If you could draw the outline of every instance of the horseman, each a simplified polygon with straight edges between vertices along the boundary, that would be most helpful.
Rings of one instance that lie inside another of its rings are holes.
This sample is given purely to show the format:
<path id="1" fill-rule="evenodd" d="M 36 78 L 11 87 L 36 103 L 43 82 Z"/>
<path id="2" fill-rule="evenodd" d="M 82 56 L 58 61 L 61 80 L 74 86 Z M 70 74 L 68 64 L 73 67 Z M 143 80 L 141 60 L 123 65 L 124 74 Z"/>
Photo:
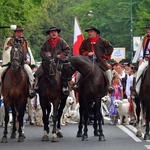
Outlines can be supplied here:
<path id="1" fill-rule="evenodd" d="M 24 54 L 24 58 L 25 62 L 24 67 L 26 74 L 28 75 L 30 84 L 29 89 L 29 96 L 30 98 L 34 97 L 36 93 L 35 93 L 33 89 L 34 81 L 34 76 L 32 75 L 32 71 L 29 65 L 30 65 L 31 60 L 29 59 L 31 58 L 28 50 L 28 45 L 26 40 L 23 34 L 24 30 L 21 26 L 17 25 L 15 29 L 14 30 L 14 35 L 11 37 L 6 39 L 5 44 L 4 42 L 3 58 L 3 62 L 2 69 L 0 71 L 0 85 L 2 81 L 2 75 L 7 69 L 9 65 L 10 61 L 10 52 L 12 48 L 16 41 L 14 40 L 16 39 L 20 39 L 19 41 L 23 46 Z M 1 91 L 0 93 L 1 95 Z M 32 61 L 33 63 L 33 60 Z"/>
<path id="2" fill-rule="evenodd" d="M 58 64 L 60 59 L 65 59 L 68 55 L 70 52 L 70 48 L 68 44 L 67 44 L 65 40 L 59 37 L 59 33 L 62 31 L 58 28 L 56 27 L 50 27 L 48 31 L 45 32 L 49 35 L 49 37 L 45 42 L 41 48 L 41 50 L 40 54 L 43 60 L 45 61 L 47 60 L 49 56 L 48 54 L 50 53 L 52 58 L 54 58 L 54 59 L 56 63 L 57 64 Z M 42 74 L 43 73 L 42 64 L 35 73 L 35 78 L 36 76 L 35 82 L 35 86 L 34 88 L 37 92 L 38 90 L 38 84 L 39 78 Z"/>
<path id="3" fill-rule="evenodd" d="M 97 35 L 101 33 L 100 32 L 96 27 L 92 26 L 91 26 L 84 31 L 87 32 L 88 32 L 88 38 L 83 41 L 80 47 L 79 51 L 81 55 L 83 55 L 88 56 L 91 60 L 96 62 L 105 73 L 107 77 L 109 82 L 108 91 L 108 92 L 112 93 L 110 92 L 114 89 L 113 88 L 111 85 L 112 76 L 111 71 L 107 62 L 107 60 L 111 58 L 111 55 L 113 51 L 113 47 L 110 43 L 110 42 L 103 38 Z M 78 82 L 79 78 L 78 76 L 77 79 L 76 83 Z M 75 88 L 77 87 L 75 84 Z"/>
<path id="4" fill-rule="evenodd" d="M 138 59 L 139 65 L 137 73 L 136 78 L 135 90 L 138 95 L 140 91 L 141 81 L 143 79 L 141 79 L 143 72 L 148 65 L 149 60 L 150 56 L 150 25 L 149 23 L 146 27 L 147 31 L 147 33 L 144 37 L 142 44 L 142 46 L 140 50 L 140 53 Z"/>

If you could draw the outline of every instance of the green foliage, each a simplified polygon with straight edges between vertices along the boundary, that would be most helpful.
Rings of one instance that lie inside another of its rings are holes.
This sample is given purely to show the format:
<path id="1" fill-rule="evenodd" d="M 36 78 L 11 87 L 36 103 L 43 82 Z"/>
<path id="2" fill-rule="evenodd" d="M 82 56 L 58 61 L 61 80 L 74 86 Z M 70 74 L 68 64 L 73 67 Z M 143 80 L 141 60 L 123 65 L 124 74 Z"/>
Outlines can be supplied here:
<path id="1" fill-rule="evenodd" d="M 101 36 L 107 39 L 112 43 L 114 47 L 125 47 L 127 51 L 126 52 L 127 59 L 131 59 L 131 55 L 132 51 L 131 46 L 131 1 L 132 3 L 133 32 L 133 36 L 141 36 L 145 34 L 145 27 L 148 22 L 149 24 L 150 16 L 149 18 L 150 10 L 149 8 L 150 4 L 150 0 L 113 0 L 62 0 L 10 0 L 8 1 L 4 0 L 0 0 L 0 26 L 9 26 L 12 24 L 22 25 L 25 29 L 25 37 L 27 37 L 28 42 L 31 46 L 32 51 L 35 59 L 38 61 L 40 60 L 39 52 L 42 45 L 48 37 L 45 32 L 52 26 L 58 26 L 61 30 L 60 37 L 64 38 L 72 48 L 73 41 L 74 21 L 75 16 L 78 18 L 81 29 L 85 38 L 87 37 L 87 33 L 83 31 L 89 26 L 93 25 L 97 27 L 101 32 Z M 0 29 L 0 46 L 2 46 L 4 42 L 4 38 L 13 34 L 13 31 L 10 31 L 10 29 Z"/>

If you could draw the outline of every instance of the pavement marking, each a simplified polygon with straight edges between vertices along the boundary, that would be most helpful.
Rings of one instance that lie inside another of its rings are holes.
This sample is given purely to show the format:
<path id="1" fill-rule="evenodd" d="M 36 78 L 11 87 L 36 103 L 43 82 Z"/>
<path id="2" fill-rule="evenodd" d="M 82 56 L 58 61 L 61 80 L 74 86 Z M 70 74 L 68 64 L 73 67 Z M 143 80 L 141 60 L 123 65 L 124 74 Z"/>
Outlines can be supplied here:
<path id="1" fill-rule="evenodd" d="M 137 142 L 142 142 L 142 140 L 141 140 L 137 137 L 128 129 L 124 126 L 122 125 L 117 125 L 118 129 L 119 128 L 127 134 L 134 140 Z"/>
<path id="2" fill-rule="evenodd" d="M 137 129 L 131 125 L 124 125 L 126 126 L 134 132 L 136 133 L 137 131 Z M 144 140 L 144 134 L 142 132 L 142 137 Z M 150 140 L 146 140 L 146 142 L 150 142 Z"/>
<path id="3" fill-rule="evenodd" d="M 137 131 L 137 129 L 131 125 L 124 125 L 127 127 L 131 130 L 136 133 Z M 144 134 L 142 132 L 142 137 L 144 140 Z"/>
<path id="4" fill-rule="evenodd" d="M 150 145 L 143 145 L 148 149 L 150 149 Z"/>

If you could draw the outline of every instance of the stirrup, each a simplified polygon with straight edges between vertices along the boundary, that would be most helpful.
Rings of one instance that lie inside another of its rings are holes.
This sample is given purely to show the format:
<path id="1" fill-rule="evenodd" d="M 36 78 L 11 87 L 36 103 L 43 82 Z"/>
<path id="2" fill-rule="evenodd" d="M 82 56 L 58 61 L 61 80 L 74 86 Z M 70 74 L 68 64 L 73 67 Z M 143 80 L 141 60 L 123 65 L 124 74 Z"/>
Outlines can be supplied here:
<path id="1" fill-rule="evenodd" d="M 33 90 L 37 93 L 39 93 L 39 87 L 38 86 L 34 86 Z"/>
<path id="2" fill-rule="evenodd" d="M 72 87 L 74 90 L 78 90 L 79 87 L 78 87 L 77 83 L 74 83 Z"/>
<path id="3" fill-rule="evenodd" d="M 35 90 L 30 90 L 29 93 L 29 98 L 31 99 L 35 97 L 36 95 L 36 94 Z"/>

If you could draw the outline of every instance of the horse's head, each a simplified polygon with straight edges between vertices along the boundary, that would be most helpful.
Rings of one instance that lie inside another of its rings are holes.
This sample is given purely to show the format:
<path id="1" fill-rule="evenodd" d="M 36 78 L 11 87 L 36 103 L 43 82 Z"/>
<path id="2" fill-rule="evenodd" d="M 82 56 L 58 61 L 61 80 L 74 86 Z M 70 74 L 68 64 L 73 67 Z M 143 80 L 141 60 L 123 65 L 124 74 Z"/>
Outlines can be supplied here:
<path id="1" fill-rule="evenodd" d="M 10 54 L 10 61 L 12 70 L 16 70 L 21 66 L 19 65 L 23 65 L 24 61 L 24 52 L 23 47 L 21 43 L 15 43 L 12 47 Z"/>
<path id="2" fill-rule="evenodd" d="M 56 72 L 56 64 L 54 58 L 53 59 L 50 53 L 49 53 L 47 54 L 46 54 L 42 62 L 42 66 L 44 71 L 46 75 L 53 76 L 55 76 Z"/>
<path id="3" fill-rule="evenodd" d="M 60 63 L 61 63 L 60 67 L 61 71 L 62 90 L 65 95 L 66 95 L 70 94 L 68 93 L 69 91 L 68 86 L 69 88 L 69 83 L 72 78 L 72 76 L 74 72 L 74 70 L 72 66 L 71 65 L 71 64 L 68 59 L 62 59 Z"/>

